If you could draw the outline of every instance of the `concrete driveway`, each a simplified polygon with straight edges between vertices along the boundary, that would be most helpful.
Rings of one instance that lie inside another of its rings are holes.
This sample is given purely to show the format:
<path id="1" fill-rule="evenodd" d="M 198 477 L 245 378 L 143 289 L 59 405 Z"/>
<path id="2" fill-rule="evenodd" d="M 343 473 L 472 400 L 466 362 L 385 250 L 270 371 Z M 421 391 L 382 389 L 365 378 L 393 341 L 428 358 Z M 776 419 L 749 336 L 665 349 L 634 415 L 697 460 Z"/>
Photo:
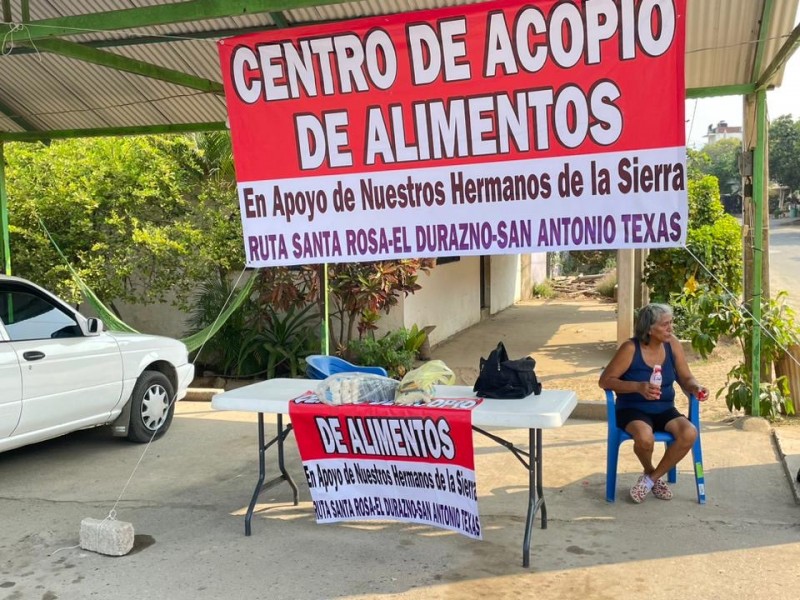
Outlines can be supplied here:
<path id="1" fill-rule="evenodd" d="M 390 521 L 316 526 L 293 439 L 288 442 L 288 466 L 301 486 L 301 505 L 292 507 L 290 488 L 284 484 L 262 494 L 250 538 L 243 535 L 243 516 L 257 476 L 255 417 L 249 414 L 213 412 L 207 402 L 180 402 L 171 432 L 142 455 L 144 447 L 108 437 L 104 430 L 87 431 L 0 455 L 0 599 L 182 599 L 461 598 L 797 598 L 800 587 L 800 511 L 768 430 L 744 431 L 724 422 L 704 423 L 703 436 L 708 504 L 697 505 L 689 462 L 682 463 L 673 501 L 650 499 L 638 506 L 625 497 L 639 470 L 629 447 L 622 449 L 617 503 L 605 503 L 605 422 L 571 419 L 564 428 L 544 432 L 544 484 L 550 526 L 545 530 L 534 528 L 530 569 L 521 568 L 521 549 L 526 503 L 526 473 L 509 452 L 479 435 L 475 437 L 479 503 L 485 540 L 476 542 L 453 533 Z M 133 524 L 137 538 L 133 553 L 123 557 L 102 556 L 76 548 L 81 518 L 105 518 L 120 497 L 116 517 Z M 462 346 L 479 355 L 487 346 L 462 339 Z M 498 330 L 486 329 L 483 338 L 496 344 Z M 505 431 L 508 438 L 522 445 L 524 435 Z M 487 327 L 510 327 L 500 319 L 490 319 Z"/>

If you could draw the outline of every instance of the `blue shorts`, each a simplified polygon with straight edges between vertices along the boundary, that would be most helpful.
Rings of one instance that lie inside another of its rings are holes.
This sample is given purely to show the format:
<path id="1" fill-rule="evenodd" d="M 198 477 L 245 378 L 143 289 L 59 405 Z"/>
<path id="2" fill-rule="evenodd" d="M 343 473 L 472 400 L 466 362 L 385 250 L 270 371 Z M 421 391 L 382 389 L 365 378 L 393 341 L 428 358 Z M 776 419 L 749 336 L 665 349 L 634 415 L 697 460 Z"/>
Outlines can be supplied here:
<path id="1" fill-rule="evenodd" d="M 665 431 L 666 424 L 672 420 L 679 417 L 685 417 L 674 407 L 659 413 L 647 413 L 635 408 L 624 408 L 616 411 L 617 428 L 625 430 L 628 424 L 634 421 L 642 421 L 650 425 L 653 431 Z"/>

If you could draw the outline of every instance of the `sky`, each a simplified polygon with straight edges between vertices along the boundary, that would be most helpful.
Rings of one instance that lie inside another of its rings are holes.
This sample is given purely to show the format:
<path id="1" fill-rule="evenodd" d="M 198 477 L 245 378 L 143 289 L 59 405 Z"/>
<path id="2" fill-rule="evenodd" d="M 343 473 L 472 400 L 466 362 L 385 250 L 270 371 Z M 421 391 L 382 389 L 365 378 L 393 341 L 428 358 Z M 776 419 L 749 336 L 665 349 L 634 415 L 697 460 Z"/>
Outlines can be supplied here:
<path id="1" fill-rule="evenodd" d="M 743 96 L 725 96 L 727 97 L 710 98 L 685 101 L 687 146 L 700 149 L 706 142 L 703 136 L 707 133 L 708 125 L 715 125 L 720 121 L 726 121 L 729 126 L 741 126 L 743 122 Z M 800 50 L 797 50 L 788 61 L 781 86 L 767 93 L 767 116 L 770 120 L 786 114 L 792 115 L 795 120 L 800 119 Z"/>

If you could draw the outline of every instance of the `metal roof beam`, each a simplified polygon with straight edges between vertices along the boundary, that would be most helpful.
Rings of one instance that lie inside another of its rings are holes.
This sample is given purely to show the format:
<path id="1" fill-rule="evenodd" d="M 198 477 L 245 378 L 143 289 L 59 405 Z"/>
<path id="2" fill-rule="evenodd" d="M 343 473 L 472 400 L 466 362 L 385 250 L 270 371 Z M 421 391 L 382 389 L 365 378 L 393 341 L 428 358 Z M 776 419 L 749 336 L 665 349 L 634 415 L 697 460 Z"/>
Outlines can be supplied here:
<path id="1" fill-rule="evenodd" d="M 345 3 L 352 0 L 189 0 L 183 2 L 155 5 L 143 7 L 60 17 L 29 22 L 25 24 L 25 30 L 19 33 L 18 39 L 36 40 L 48 38 L 84 34 L 89 32 L 108 31 L 173 24 L 181 22 L 200 21 L 262 13 L 276 13 L 281 11 L 314 6 Z M 11 23 L 0 23 L 0 37 L 13 29 Z"/>
<path id="2" fill-rule="evenodd" d="M 273 21 L 278 28 L 289 28 L 289 23 L 283 12 L 277 11 L 279 12 L 271 12 L 269 13 Z"/>
<path id="3" fill-rule="evenodd" d="M 764 72 L 755 84 L 756 89 L 762 89 L 768 86 L 772 78 L 785 64 L 794 53 L 800 45 L 800 25 L 797 25 L 791 33 L 784 44 L 776 54 L 772 61 L 767 67 Z"/>
<path id="4" fill-rule="evenodd" d="M 0 102 L 0 113 L 16 123 L 21 128 L 26 131 L 36 131 L 37 128 L 26 120 L 16 111 L 1 101 Z"/>
<path id="5" fill-rule="evenodd" d="M 761 78 L 761 70 L 769 32 L 769 26 L 772 20 L 773 4 L 773 0 L 764 0 L 761 17 L 755 58 L 751 74 L 751 81 L 755 82 Z"/>
<path id="6" fill-rule="evenodd" d="M 35 45 L 35 49 L 56 54 L 70 58 L 127 72 L 206 92 L 220 94 L 224 91 L 221 83 L 134 59 L 110 52 L 99 50 L 69 41 L 52 39 L 38 41 Z"/>
<path id="7" fill-rule="evenodd" d="M 265 25 L 235 28 L 218 29 L 199 31 L 181 31 L 172 33 L 171 37 L 152 35 L 96 40 L 92 40 L 81 42 L 83 46 L 91 48 L 113 48 L 154 44 L 176 43 L 176 41 L 213 40 L 273 30 L 278 28 L 277 22 L 273 25 Z M 37 51 L 32 47 L 23 47 L 17 45 L 13 48 L 6 48 L 6 55 L 21 55 L 34 53 Z M 287 22 L 287 27 L 291 26 L 296 27 L 325 24 L 339 22 L 335 20 L 321 20 L 317 21 L 298 22 L 292 25 Z"/>
<path id="8" fill-rule="evenodd" d="M 190 123 L 120 127 L 63 130 L 32 132 L 0 132 L 0 142 L 9 141 L 32 142 L 54 139 L 140 135 L 186 133 L 226 130 L 225 122 L 212 122 L 210 123 Z"/>
<path id="9" fill-rule="evenodd" d="M 739 85 L 734 85 L 710 87 L 692 88 L 687 89 L 685 95 L 685 99 L 692 99 L 736 95 L 745 95 L 755 92 L 755 84 L 741 84 Z"/>

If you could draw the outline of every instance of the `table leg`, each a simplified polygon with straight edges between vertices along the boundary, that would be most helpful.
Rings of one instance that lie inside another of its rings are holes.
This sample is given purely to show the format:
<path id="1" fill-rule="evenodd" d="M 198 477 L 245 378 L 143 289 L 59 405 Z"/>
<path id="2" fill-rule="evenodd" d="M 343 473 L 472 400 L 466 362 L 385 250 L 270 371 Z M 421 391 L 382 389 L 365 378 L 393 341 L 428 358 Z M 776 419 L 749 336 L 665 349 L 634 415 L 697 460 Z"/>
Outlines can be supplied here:
<path id="1" fill-rule="evenodd" d="M 251 536 L 251 521 L 253 512 L 259 495 L 261 491 L 265 476 L 265 457 L 264 428 L 264 418 L 263 413 L 258 412 L 258 438 L 259 460 L 259 477 L 245 517 L 245 536 Z"/>
<path id="2" fill-rule="evenodd" d="M 283 425 L 283 414 L 277 414 L 278 442 L 278 455 L 279 469 L 283 478 L 288 482 L 292 489 L 293 493 L 293 503 L 296 507 L 299 502 L 299 497 L 298 488 L 293 479 L 286 469 L 284 462 L 284 440 L 289 431 L 288 429 L 284 434 Z"/>
<path id="3" fill-rule="evenodd" d="M 544 497 L 543 490 L 542 465 L 543 465 L 542 456 L 542 430 L 540 429 L 535 430 L 536 444 L 536 451 L 534 461 L 536 465 L 536 478 L 537 492 L 539 500 L 541 513 L 541 529 L 547 529 L 547 514 L 546 501 Z"/>
<path id="4" fill-rule="evenodd" d="M 285 467 L 284 440 L 292 430 L 291 424 L 283 428 L 283 414 L 277 414 L 277 435 L 270 442 L 265 442 L 264 423 L 264 413 L 258 413 L 259 476 L 245 517 L 245 535 L 250 537 L 252 516 L 259 496 L 262 491 L 282 481 L 287 481 L 293 490 L 293 504 L 298 506 L 299 500 L 298 487 Z M 264 481 L 266 472 L 265 463 L 265 451 L 274 443 L 278 444 L 278 464 L 280 475 L 267 482 Z"/>
<path id="5" fill-rule="evenodd" d="M 540 429 L 529 429 L 529 437 L 530 459 L 528 464 L 529 482 L 529 491 L 528 506 L 523 544 L 523 567 L 527 569 L 530 565 L 530 549 L 533 524 L 536 512 L 541 508 L 541 515 L 542 529 L 546 528 L 547 515 L 543 495 L 542 472 L 542 433 Z"/>

